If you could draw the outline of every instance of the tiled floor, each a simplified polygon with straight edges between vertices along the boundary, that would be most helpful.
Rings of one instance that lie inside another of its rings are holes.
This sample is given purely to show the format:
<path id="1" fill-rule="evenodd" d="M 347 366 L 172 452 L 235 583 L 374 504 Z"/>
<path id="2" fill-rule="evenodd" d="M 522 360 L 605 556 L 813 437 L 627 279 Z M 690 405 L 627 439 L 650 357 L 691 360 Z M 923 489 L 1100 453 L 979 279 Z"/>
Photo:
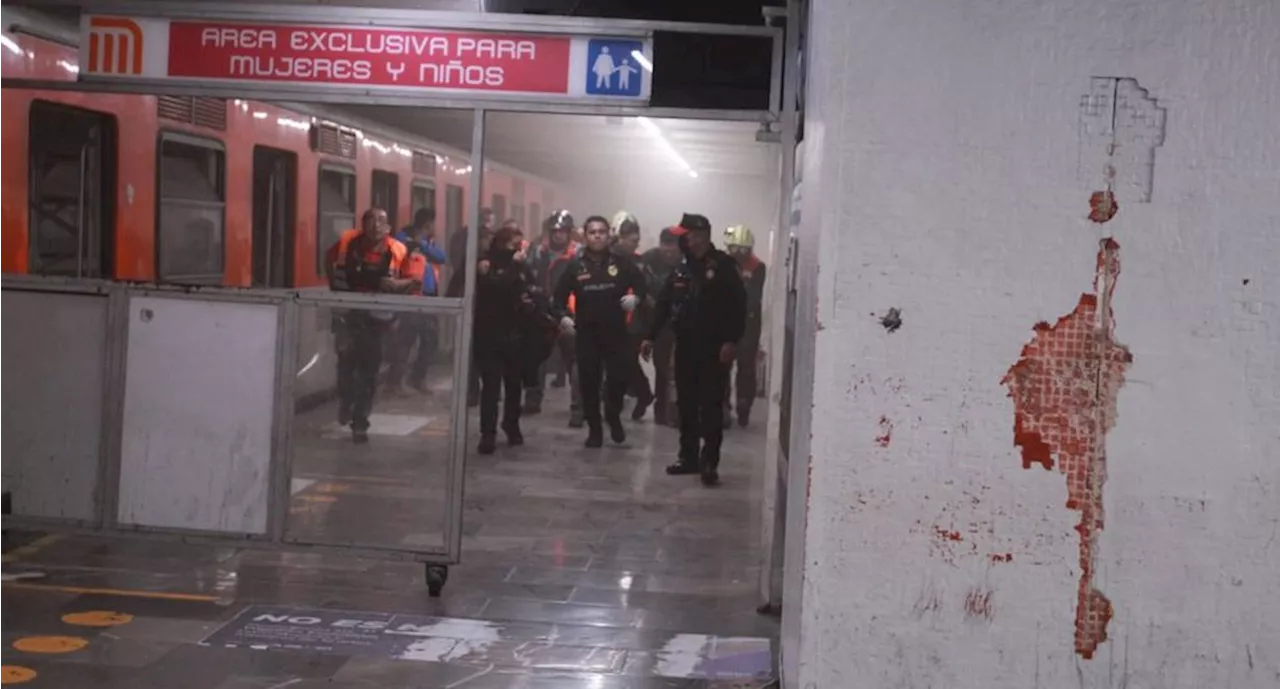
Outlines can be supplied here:
<path id="1" fill-rule="evenodd" d="M 756 613 L 764 427 L 729 431 L 720 489 L 706 490 L 692 477 L 667 477 L 662 470 L 675 451 L 675 432 L 647 421 L 628 423 L 632 438 L 623 447 L 583 450 L 581 431 L 568 429 L 563 391 L 552 391 L 545 414 L 526 421 L 527 446 L 467 460 L 463 561 L 453 567 L 442 598 L 427 597 L 421 564 L 302 552 L 245 550 L 148 540 L 8 534 L 5 576 L 39 573 L 40 578 L 6 581 L 3 592 L 4 683 L 37 673 L 25 686 L 140 689 L 539 688 L 767 687 L 777 623 Z M 356 448 L 333 428 L 331 407 L 300 415 L 295 426 L 294 478 L 289 533 L 302 541 L 371 542 L 407 549 L 443 543 L 444 496 L 442 448 L 448 439 L 448 384 L 431 396 L 380 401 L 372 444 Z M 17 650 L 15 641 L 41 636 L 74 637 L 89 642 L 80 649 L 56 654 Z M 62 616 L 87 611 L 126 613 L 94 628 L 67 623 Z"/>

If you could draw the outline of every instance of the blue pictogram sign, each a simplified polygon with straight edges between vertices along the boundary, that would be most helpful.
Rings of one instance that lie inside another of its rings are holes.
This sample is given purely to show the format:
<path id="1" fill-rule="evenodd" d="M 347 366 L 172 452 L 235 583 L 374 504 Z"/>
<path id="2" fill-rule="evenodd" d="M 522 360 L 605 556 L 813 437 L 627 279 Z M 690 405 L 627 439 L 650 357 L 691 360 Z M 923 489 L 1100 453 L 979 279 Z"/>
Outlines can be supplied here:
<path id="1" fill-rule="evenodd" d="M 644 73 L 647 68 L 648 62 L 644 55 L 644 44 L 640 41 L 595 39 L 591 39 L 588 44 L 587 54 L 585 91 L 586 95 L 611 96 L 628 96 L 633 97 L 641 95 Z"/>

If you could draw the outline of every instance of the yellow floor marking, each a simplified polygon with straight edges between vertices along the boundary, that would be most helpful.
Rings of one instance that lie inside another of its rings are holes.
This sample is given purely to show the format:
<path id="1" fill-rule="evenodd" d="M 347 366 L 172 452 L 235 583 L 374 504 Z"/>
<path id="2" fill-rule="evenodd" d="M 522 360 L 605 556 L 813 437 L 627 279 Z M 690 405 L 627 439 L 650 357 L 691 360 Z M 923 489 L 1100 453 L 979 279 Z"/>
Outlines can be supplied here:
<path id="1" fill-rule="evenodd" d="M 35 678 L 38 674 L 33 670 L 20 666 L 5 665 L 0 668 L 0 684 L 18 684 L 27 682 Z"/>
<path id="2" fill-rule="evenodd" d="M 2 559 L 3 565 L 20 561 L 55 543 L 64 537 L 60 534 L 49 534 L 36 539 L 30 543 L 14 549 L 8 553 L 4 554 Z"/>
<path id="3" fill-rule="evenodd" d="M 224 601 L 220 598 L 212 595 L 124 589 L 79 587 L 47 584 L 37 584 L 13 582 L 4 582 L 3 587 L 27 590 L 38 590 L 91 595 L 95 595 L 144 598 L 193 602 L 210 602 L 219 603 Z"/>
<path id="4" fill-rule="evenodd" d="M 88 641 L 79 637 L 59 636 L 34 636 L 21 638 L 13 643 L 13 647 L 17 650 L 29 653 L 46 654 L 57 654 L 68 653 L 80 650 L 88 646 Z"/>
<path id="5" fill-rule="evenodd" d="M 68 613 L 61 618 L 64 623 L 72 625 L 90 627 L 112 627 L 127 624 L 133 620 L 133 615 L 126 613 L 107 611 L 84 611 L 86 612 Z"/>

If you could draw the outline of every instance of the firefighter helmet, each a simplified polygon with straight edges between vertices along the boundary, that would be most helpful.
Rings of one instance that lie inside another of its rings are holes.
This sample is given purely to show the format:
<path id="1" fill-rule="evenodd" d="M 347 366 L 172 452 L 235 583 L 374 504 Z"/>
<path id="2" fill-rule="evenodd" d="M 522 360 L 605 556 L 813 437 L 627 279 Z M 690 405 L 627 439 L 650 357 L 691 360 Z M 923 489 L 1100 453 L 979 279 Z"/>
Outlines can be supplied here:
<path id="1" fill-rule="evenodd" d="M 735 225 L 726 229 L 724 233 L 724 240 L 726 247 L 735 248 L 753 248 L 754 244 L 754 238 L 751 229 L 745 225 Z"/>
<path id="2" fill-rule="evenodd" d="M 552 213 L 543 223 L 543 228 L 545 232 L 550 232 L 556 230 L 569 230 L 571 233 L 575 227 L 574 218 L 568 210 L 560 209 Z"/>
<path id="3" fill-rule="evenodd" d="M 634 215 L 629 212 L 624 210 L 619 210 L 613 217 L 610 223 L 610 234 L 615 237 L 625 233 L 629 234 L 640 232 L 640 227 L 638 221 Z"/>

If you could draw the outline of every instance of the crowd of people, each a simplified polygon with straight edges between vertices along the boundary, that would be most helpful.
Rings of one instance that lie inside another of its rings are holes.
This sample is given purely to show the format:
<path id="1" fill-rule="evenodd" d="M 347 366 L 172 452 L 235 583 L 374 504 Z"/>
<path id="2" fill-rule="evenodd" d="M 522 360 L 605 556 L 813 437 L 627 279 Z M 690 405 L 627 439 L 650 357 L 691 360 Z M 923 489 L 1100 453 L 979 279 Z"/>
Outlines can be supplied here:
<path id="1" fill-rule="evenodd" d="M 560 209 L 546 218 L 537 237 L 527 238 L 520 224 L 512 219 L 495 228 L 493 212 L 484 208 L 477 234 L 478 258 L 473 266 L 466 260 L 467 228 L 453 234 L 446 251 L 436 240 L 433 210 L 418 210 L 411 225 L 393 235 L 382 208 L 365 211 L 360 227 L 345 232 L 327 254 L 331 289 L 342 291 L 439 295 L 443 268 L 450 269 L 445 296 L 462 296 L 468 271 L 475 270 L 472 364 L 467 383 L 468 405 L 480 407 L 480 454 L 495 453 L 499 429 L 512 447 L 524 444 L 520 418 L 542 412 L 547 384 L 570 388 L 569 426 L 586 429 L 585 447 L 603 448 L 606 430 L 613 443 L 624 443 L 628 434 L 621 418 L 626 396 L 635 398 L 632 419 L 643 420 L 651 407 L 656 421 L 680 429 L 679 455 L 667 474 L 699 474 L 706 485 L 717 484 L 722 437 L 735 410 L 738 424 L 747 427 L 755 398 L 766 266 L 754 254 L 754 237 L 747 226 L 731 226 L 723 232 L 725 252 L 714 246 L 711 222 L 700 214 L 684 214 L 679 223 L 661 230 L 658 246 L 640 253 L 641 224 L 624 210 L 609 218 L 593 214 L 578 225 L 570 212 Z M 384 354 L 389 359 L 384 384 L 391 394 L 430 393 L 425 377 L 438 337 L 435 319 L 427 314 L 352 309 L 335 312 L 333 324 L 338 361 L 339 423 L 351 428 L 354 443 L 368 443 L 369 417 L 382 372 Z M 652 386 L 639 360 L 653 361 Z"/>

